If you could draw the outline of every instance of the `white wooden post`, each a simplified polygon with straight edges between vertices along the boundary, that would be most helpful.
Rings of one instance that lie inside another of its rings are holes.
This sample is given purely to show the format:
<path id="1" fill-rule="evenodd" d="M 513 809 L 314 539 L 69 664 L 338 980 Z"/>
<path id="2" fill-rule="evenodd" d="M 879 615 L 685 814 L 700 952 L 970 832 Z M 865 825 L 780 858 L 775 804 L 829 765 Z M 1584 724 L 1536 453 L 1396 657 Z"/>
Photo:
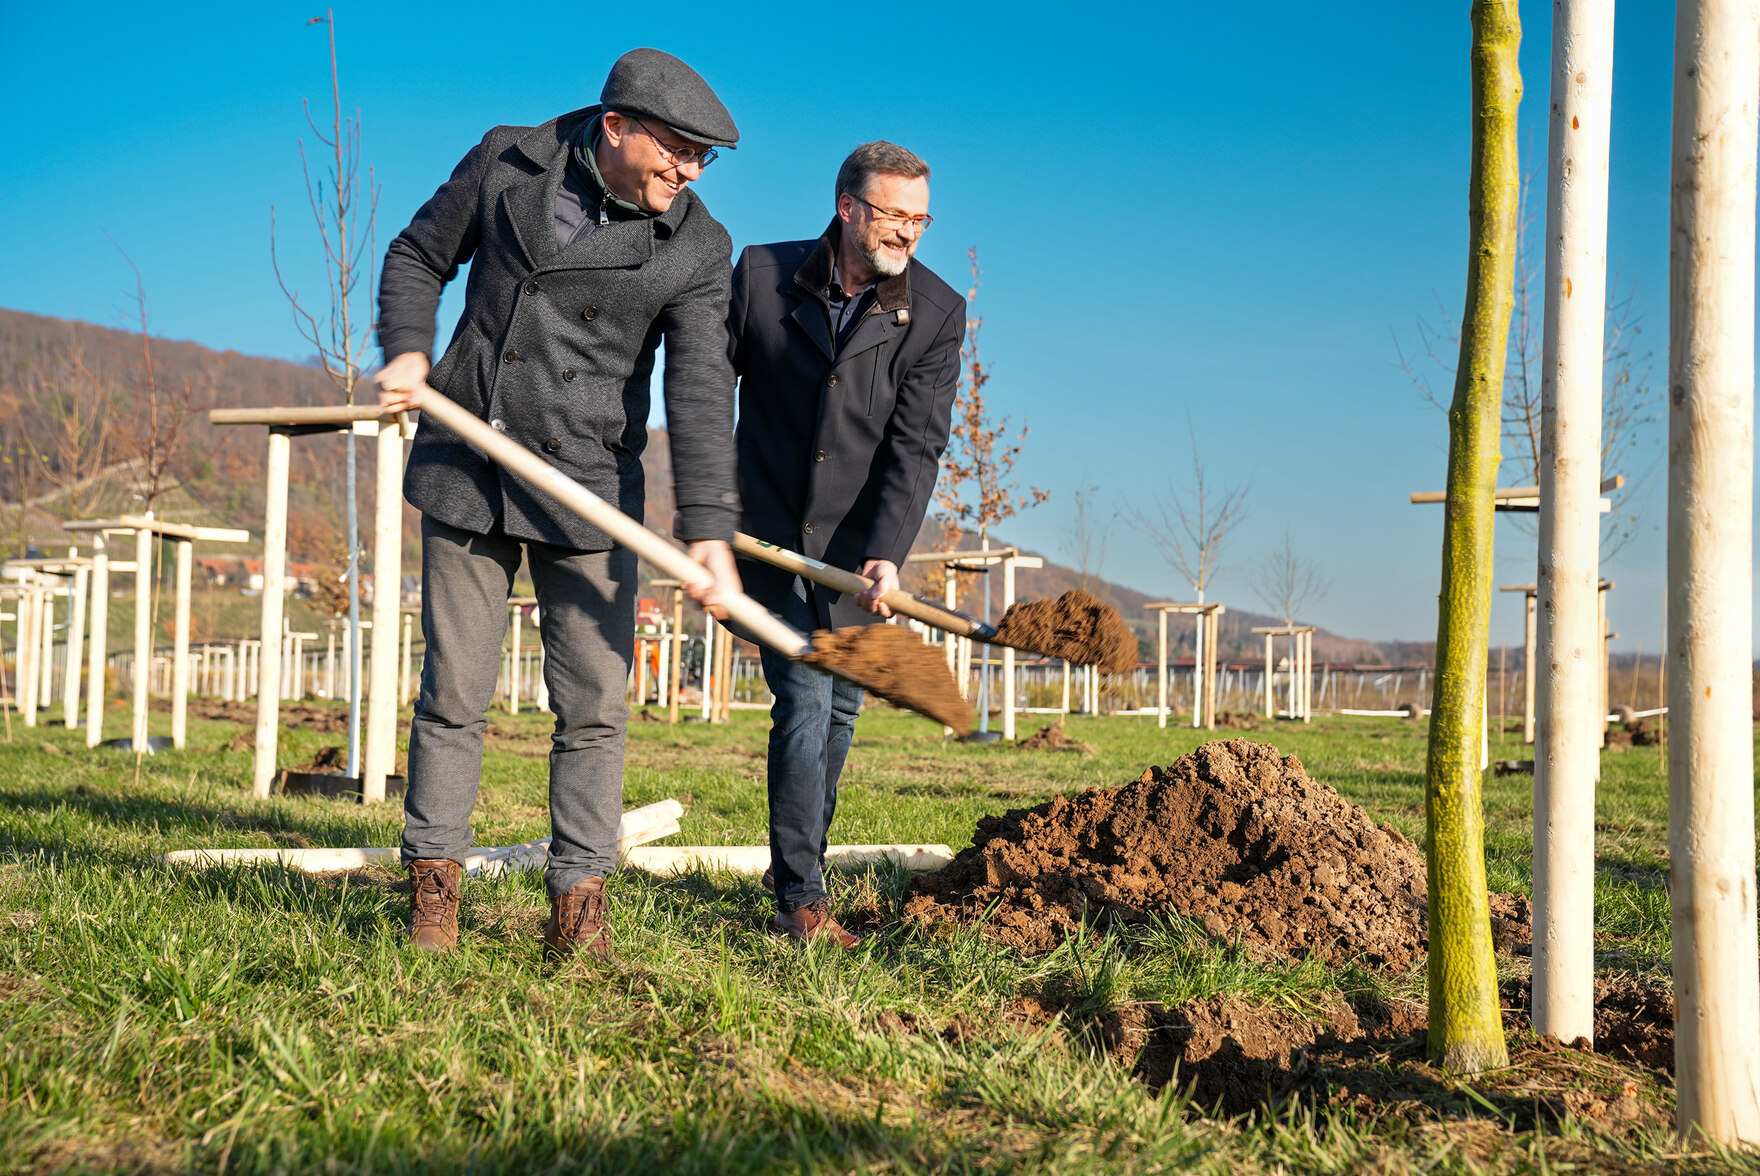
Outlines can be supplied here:
<path id="1" fill-rule="evenodd" d="M 41 615 L 40 590 L 22 581 L 19 595 L 15 663 L 20 712 L 25 726 L 33 729 L 36 725 L 39 688 L 39 675 L 36 668 L 39 652 L 38 629 Z"/>
<path id="2" fill-rule="evenodd" d="M 1202 719 L 1203 666 L 1205 653 L 1205 643 L 1204 638 L 1205 618 L 1201 612 L 1195 616 L 1195 647 L 1193 673 L 1193 705 L 1192 726 L 1194 730 L 1200 727 Z M 1203 595 L 1201 590 L 1198 594 L 1198 603 L 1203 603 Z"/>
<path id="3" fill-rule="evenodd" d="M 374 542 L 374 593 L 369 673 L 370 681 L 362 787 L 363 804 L 385 800 L 385 777 L 395 773 L 397 714 L 401 696 L 397 692 L 400 629 L 403 443 L 401 429 L 395 424 L 382 424 L 378 430 L 376 454 L 376 492 Z"/>
<path id="4" fill-rule="evenodd" d="M 258 798 L 268 797 L 277 766 L 280 688 L 280 646 L 283 623 L 288 485 L 291 439 L 287 433 L 274 429 L 269 431 L 260 638 L 257 650 L 257 715 L 252 790 Z"/>
<path id="5" fill-rule="evenodd" d="M 1068 716 L 1070 712 L 1071 678 L 1071 668 L 1068 660 L 1062 660 L 1062 693 L 1061 712 L 1064 716 Z"/>
<path id="6" fill-rule="evenodd" d="M 152 669 L 151 601 L 153 533 L 141 527 L 135 531 L 134 669 L 131 747 L 138 753 L 147 750 L 149 708 L 149 692 Z"/>
<path id="7" fill-rule="evenodd" d="M 189 643 L 191 623 L 191 585 L 193 558 L 193 542 L 187 539 L 172 539 L 176 557 L 173 638 L 173 658 L 171 668 L 171 731 L 174 748 L 182 749 L 186 745 L 187 725 L 187 699 L 190 683 Z"/>
<path id="8" fill-rule="evenodd" d="M 1525 744 L 1534 744 L 1536 736 L 1537 649 L 1537 597 L 1535 592 L 1524 593 L 1525 610 L 1524 629 L 1524 697 L 1523 740 Z"/>
<path id="9" fill-rule="evenodd" d="M 1158 613 L 1158 667 L 1157 708 L 1158 728 L 1165 728 L 1168 720 L 1168 611 L 1162 608 Z"/>
<path id="10" fill-rule="evenodd" d="M 89 665 L 87 677 L 86 743 L 88 747 L 96 747 L 102 740 L 102 730 L 107 668 L 107 609 L 110 592 L 109 579 L 109 557 L 106 542 L 101 532 L 94 532 L 90 592 L 90 620 Z"/>
<path id="11" fill-rule="evenodd" d="M 81 685 L 83 630 L 85 624 L 89 569 L 81 566 L 74 569 L 70 603 L 63 696 L 64 708 L 64 727 L 70 730 L 78 728 Z M 77 548 L 70 548 L 70 557 L 77 557 Z"/>
<path id="12" fill-rule="evenodd" d="M 52 703 L 53 661 L 54 593 L 51 580 L 45 575 L 42 580 L 38 626 L 40 651 L 37 668 L 39 678 L 37 702 L 39 708 L 46 711 Z"/>
<path id="13" fill-rule="evenodd" d="M 1755 832 L 1751 660 L 1756 174 L 1756 97 L 1760 92 L 1760 0 L 1681 0 L 1676 9 L 1670 227 L 1668 585 L 1670 851 L 1678 1130 L 1724 1144 L 1760 1141 L 1760 980 L 1756 974 Z"/>
<path id="14" fill-rule="evenodd" d="M 1267 720 L 1274 718 L 1273 684 L 1274 652 L 1273 635 L 1265 633 L 1265 668 L 1263 684 L 1264 698 L 1264 716 Z"/>
<path id="15" fill-rule="evenodd" d="M 1005 646 L 1002 652 L 1003 738 L 1011 742 L 1016 736 L 1016 650 L 1011 646 Z M 1015 578 L 1016 568 L 1015 557 L 1011 554 L 1002 559 L 1003 583 L 1003 609 L 1005 614 L 1015 601 Z"/>

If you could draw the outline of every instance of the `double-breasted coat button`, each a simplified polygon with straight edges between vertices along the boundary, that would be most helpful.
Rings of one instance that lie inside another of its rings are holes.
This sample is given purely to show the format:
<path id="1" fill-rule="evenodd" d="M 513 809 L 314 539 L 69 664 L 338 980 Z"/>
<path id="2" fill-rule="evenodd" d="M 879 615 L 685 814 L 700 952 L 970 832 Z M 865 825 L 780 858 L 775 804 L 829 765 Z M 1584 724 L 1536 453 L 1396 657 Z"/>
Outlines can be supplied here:
<path id="1" fill-rule="evenodd" d="M 803 528 L 803 532 L 806 534 L 812 534 L 814 530 L 814 525 L 811 523 L 806 523 Z"/>
<path id="2" fill-rule="evenodd" d="M 504 363 L 511 364 L 517 362 L 520 358 L 518 350 L 509 350 L 504 355 Z"/>
<path id="3" fill-rule="evenodd" d="M 525 293 L 529 295 L 534 295 L 540 292 L 540 286 L 534 281 L 528 281 L 525 286 Z"/>
<path id="4" fill-rule="evenodd" d="M 587 321 L 593 321 L 599 312 L 599 308 L 595 305 L 590 305 L 582 310 L 581 317 Z"/>
<path id="5" fill-rule="evenodd" d="M 563 378 L 567 381 L 572 381 L 576 375 L 576 369 L 568 368 L 563 371 Z"/>
<path id="6" fill-rule="evenodd" d="M 833 374 L 828 378 L 827 385 L 829 387 L 834 387 L 838 385 L 839 379 L 837 375 Z"/>
<path id="7" fill-rule="evenodd" d="M 505 423 L 502 419 L 497 418 L 490 421 L 490 425 L 494 430 L 504 432 L 506 428 Z"/>
<path id="8" fill-rule="evenodd" d="M 554 454 L 560 451 L 561 447 L 561 443 L 559 439 L 553 437 L 546 440 L 543 445 L 544 450 L 549 453 Z"/>
<path id="9" fill-rule="evenodd" d="M 814 458 L 815 462 L 823 462 L 826 457 L 826 453 L 822 450 L 815 452 Z"/>

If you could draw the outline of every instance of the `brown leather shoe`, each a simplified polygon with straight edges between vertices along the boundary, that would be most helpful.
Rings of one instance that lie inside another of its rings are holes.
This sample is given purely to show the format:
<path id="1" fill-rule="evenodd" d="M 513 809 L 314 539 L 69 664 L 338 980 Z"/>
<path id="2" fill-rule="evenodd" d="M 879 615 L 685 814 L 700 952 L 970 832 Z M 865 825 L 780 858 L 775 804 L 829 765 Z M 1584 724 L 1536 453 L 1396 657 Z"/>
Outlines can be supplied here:
<path id="1" fill-rule="evenodd" d="M 553 960 L 565 960 L 579 950 L 605 963 L 616 959 L 611 940 L 611 930 L 606 921 L 608 900 L 604 892 L 605 878 L 589 878 L 578 883 L 565 894 L 551 898 L 551 914 L 543 936 L 546 946 L 546 955 Z"/>
<path id="2" fill-rule="evenodd" d="M 770 924 L 771 930 L 787 935 L 797 943 L 812 943 L 821 940 L 828 940 L 847 950 L 859 947 L 861 939 L 843 928 L 830 914 L 830 899 L 821 898 L 807 906 L 791 912 L 776 914 Z"/>
<path id="3" fill-rule="evenodd" d="M 437 953 L 449 950 L 458 943 L 459 883 L 462 868 L 454 860 L 415 860 L 409 868 L 415 885 L 409 934 L 410 944 L 423 951 Z"/>

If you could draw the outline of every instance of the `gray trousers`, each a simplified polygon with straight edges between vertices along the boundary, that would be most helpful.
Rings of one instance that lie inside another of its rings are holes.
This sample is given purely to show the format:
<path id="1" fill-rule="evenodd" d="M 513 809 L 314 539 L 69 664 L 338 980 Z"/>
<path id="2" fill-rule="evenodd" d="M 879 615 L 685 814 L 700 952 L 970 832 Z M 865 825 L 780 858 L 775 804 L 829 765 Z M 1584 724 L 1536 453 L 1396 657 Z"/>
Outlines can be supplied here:
<path id="1" fill-rule="evenodd" d="M 592 553 L 510 538 L 498 527 L 488 535 L 465 531 L 423 516 L 423 631 L 427 648 L 410 737 L 402 860 L 449 859 L 462 862 L 472 843 L 470 820 L 480 786 L 483 737 L 501 666 L 510 592 L 524 547 L 538 602 L 545 680 L 555 721 L 549 759 L 552 836 L 546 869 L 547 891 L 558 896 L 586 878 L 607 876 L 615 867 L 616 831 L 621 817 L 625 735 L 629 713 L 625 689 L 633 658 L 635 600 L 638 588 L 636 558 L 624 548 Z"/>

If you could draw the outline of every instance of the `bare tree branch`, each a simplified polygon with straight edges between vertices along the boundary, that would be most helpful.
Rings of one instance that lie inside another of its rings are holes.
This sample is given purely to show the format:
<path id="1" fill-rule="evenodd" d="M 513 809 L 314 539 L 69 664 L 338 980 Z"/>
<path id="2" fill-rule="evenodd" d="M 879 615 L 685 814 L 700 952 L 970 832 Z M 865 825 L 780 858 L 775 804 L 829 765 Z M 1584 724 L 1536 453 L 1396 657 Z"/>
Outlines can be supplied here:
<path id="1" fill-rule="evenodd" d="M 1256 594 L 1288 626 L 1295 625 L 1305 611 L 1323 599 L 1331 584 L 1321 573 L 1317 564 L 1297 552 L 1291 531 L 1286 527 L 1281 546 L 1260 559 L 1252 575 L 1252 586 Z"/>
<path id="2" fill-rule="evenodd" d="M 1232 531 L 1245 518 L 1245 506 L 1252 479 L 1240 486 L 1216 486 L 1207 475 L 1188 413 L 1188 428 L 1192 452 L 1192 480 L 1182 488 L 1170 479 L 1167 495 L 1155 497 L 1149 510 L 1127 502 L 1123 513 L 1128 525 L 1151 541 L 1164 560 L 1191 585 L 1201 601 L 1211 582 L 1226 570 L 1220 562 L 1221 552 Z"/>

